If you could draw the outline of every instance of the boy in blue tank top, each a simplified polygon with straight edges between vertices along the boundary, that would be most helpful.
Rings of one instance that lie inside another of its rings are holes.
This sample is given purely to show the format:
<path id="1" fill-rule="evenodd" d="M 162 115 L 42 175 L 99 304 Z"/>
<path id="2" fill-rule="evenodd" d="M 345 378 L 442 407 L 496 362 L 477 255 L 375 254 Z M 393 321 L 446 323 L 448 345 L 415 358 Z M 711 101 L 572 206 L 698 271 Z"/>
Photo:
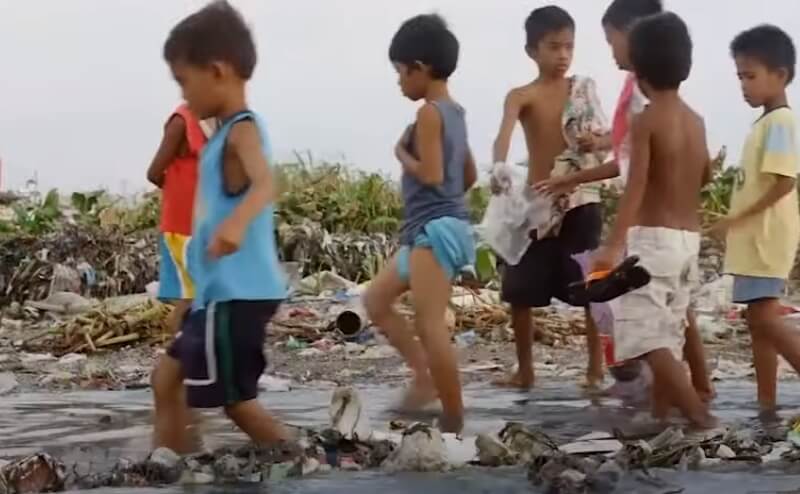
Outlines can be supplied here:
<path id="1" fill-rule="evenodd" d="M 195 284 L 194 305 L 167 353 L 159 362 L 152 377 L 156 412 L 155 447 L 166 447 L 181 453 L 190 449 L 188 408 L 224 408 L 229 418 L 255 442 L 266 444 L 288 439 L 285 429 L 263 409 L 257 400 L 258 380 L 266 365 L 264 354 L 265 327 L 285 296 L 285 280 L 278 260 L 273 227 L 274 185 L 268 161 L 269 147 L 264 123 L 247 108 L 245 87 L 255 68 L 256 52 L 251 34 L 238 12 L 225 2 L 214 2 L 180 22 L 170 33 L 164 47 L 164 56 L 192 112 L 201 119 L 218 118 L 221 126 L 209 140 L 200 157 L 192 239 L 189 249 L 189 269 Z"/>
<path id="2" fill-rule="evenodd" d="M 468 144 L 464 109 L 450 97 L 447 81 L 457 66 L 459 42 L 438 15 L 421 15 L 406 21 L 392 39 L 388 55 L 398 73 L 399 83 L 403 95 L 413 101 L 425 100 L 417 112 L 416 122 L 407 128 L 396 147 L 396 155 L 402 166 L 402 191 L 404 203 L 404 222 L 401 232 L 401 249 L 371 283 L 365 295 L 365 304 L 372 321 L 382 329 L 413 371 L 414 377 L 403 404 L 405 409 L 418 409 L 437 399 L 441 400 L 443 411 L 439 427 L 446 432 L 460 432 L 463 427 L 463 405 L 456 357 L 445 320 L 446 309 L 450 299 L 452 279 L 475 260 L 473 233 L 463 195 L 475 182 L 477 174 L 475 163 Z M 410 331 L 404 318 L 392 308 L 394 301 L 409 289 L 412 294 L 416 335 Z"/>

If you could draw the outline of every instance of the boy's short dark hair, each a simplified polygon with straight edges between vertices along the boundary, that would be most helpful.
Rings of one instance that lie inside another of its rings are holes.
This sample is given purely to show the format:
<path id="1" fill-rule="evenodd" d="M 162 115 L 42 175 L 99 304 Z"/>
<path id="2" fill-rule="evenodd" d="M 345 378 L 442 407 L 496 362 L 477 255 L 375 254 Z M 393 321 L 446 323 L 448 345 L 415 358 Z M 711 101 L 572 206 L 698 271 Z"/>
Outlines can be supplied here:
<path id="1" fill-rule="evenodd" d="M 256 48 L 250 31 L 239 12 L 224 0 L 217 0 L 184 19 L 172 29 L 165 43 L 163 51 L 164 58 L 170 63 L 180 61 L 199 66 L 221 61 L 231 64 L 239 77 L 247 81 L 252 75 L 257 61 Z"/>
<path id="2" fill-rule="evenodd" d="M 742 56 L 751 57 L 763 64 L 771 70 L 786 69 L 788 74 L 787 84 L 793 81 L 795 75 L 796 55 L 794 43 L 788 34 L 776 26 L 764 24 L 738 34 L 731 43 L 731 51 L 733 56 Z"/>
<path id="3" fill-rule="evenodd" d="M 447 80 L 454 72 L 457 66 L 459 55 L 459 43 L 456 37 L 449 29 L 444 19 L 437 14 L 417 15 L 404 22 L 392 39 L 389 48 L 389 58 L 391 62 L 412 66 L 417 62 L 430 66 L 432 78 L 440 80 Z"/>
<path id="4" fill-rule="evenodd" d="M 667 12 L 644 18 L 634 24 L 629 39 L 631 61 L 635 72 L 638 77 L 648 82 L 654 89 L 659 90 L 677 89 L 688 77 L 692 67 L 692 41 L 687 27 L 683 20 L 674 13 Z"/>
<path id="5" fill-rule="evenodd" d="M 575 31 L 575 22 L 568 12 L 557 6 L 548 6 L 534 9 L 526 20 L 525 25 L 527 44 L 529 48 L 536 48 L 545 35 L 567 29 Z"/>
<path id="6" fill-rule="evenodd" d="M 602 25 L 611 27 L 618 30 L 623 31 L 629 28 L 639 19 L 661 13 L 663 12 L 662 0 L 614 0 L 608 8 L 602 18 Z"/>

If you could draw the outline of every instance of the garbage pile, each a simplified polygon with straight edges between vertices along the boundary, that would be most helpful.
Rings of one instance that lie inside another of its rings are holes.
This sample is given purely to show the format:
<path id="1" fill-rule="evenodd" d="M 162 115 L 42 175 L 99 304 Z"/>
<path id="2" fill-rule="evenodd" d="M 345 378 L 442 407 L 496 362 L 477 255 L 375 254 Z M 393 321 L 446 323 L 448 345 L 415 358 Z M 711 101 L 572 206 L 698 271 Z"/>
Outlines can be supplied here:
<path id="1" fill-rule="evenodd" d="M 551 493 L 577 493 L 612 492 L 626 476 L 656 484 L 662 481 L 651 471 L 656 468 L 691 470 L 722 468 L 725 464 L 742 463 L 767 465 L 800 461 L 797 420 L 765 427 L 759 424 L 745 424 L 703 432 L 685 433 L 676 426 L 646 437 L 626 437 L 619 430 L 612 433 L 598 432 L 560 443 L 539 429 L 518 423 L 509 423 L 497 434 L 481 434 L 476 437 L 463 437 L 443 433 L 430 424 L 392 422 L 386 432 L 372 429 L 357 392 L 351 388 L 339 388 L 334 391 L 330 409 L 330 424 L 323 429 L 292 428 L 294 439 L 290 442 L 267 446 L 248 445 L 237 448 L 223 448 L 182 457 L 167 448 L 159 448 L 142 461 L 120 460 L 107 472 L 90 472 L 78 465 L 69 467 L 44 453 L 0 464 L 0 494 L 50 492 L 72 489 L 242 483 L 257 483 L 324 473 L 336 469 L 350 471 L 378 469 L 388 472 L 440 472 L 463 468 L 487 468 L 525 466 L 529 481 Z"/>
<path id="2" fill-rule="evenodd" d="M 112 229 L 91 228 L 68 225 L 60 229 L 42 236 L 24 235 L 0 236 L 0 307 L 16 302 L 43 300 L 52 290 L 51 285 L 65 279 L 72 279 L 82 294 L 89 297 L 104 298 L 128 294 L 143 293 L 147 284 L 157 277 L 157 239 L 155 230 L 146 230 L 128 234 Z"/>
<path id="3" fill-rule="evenodd" d="M 283 261 L 300 263 L 302 274 L 309 275 L 325 271 L 332 271 L 349 280 L 359 283 L 372 279 L 383 265 L 391 258 L 398 246 L 397 240 L 394 236 L 381 233 L 364 234 L 356 232 L 331 234 L 318 223 L 305 219 L 297 224 L 282 224 L 277 232 Z"/>
<path id="4" fill-rule="evenodd" d="M 169 334 L 165 323 L 170 307 L 146 297 L 133 297 L 110 299 L 104 303 L 84 306 L 86 311 L 77 315 L 66 318 L 23 340 L 22 348 L 27 351 L 47 351 L 59 356 L 74 353 L 93 353 L 103 349 L 110 349 L 124 345 L 153 344 L 161 344 L 168 340 Z M 43 306 L 35 303 L 31 306 Z"/>

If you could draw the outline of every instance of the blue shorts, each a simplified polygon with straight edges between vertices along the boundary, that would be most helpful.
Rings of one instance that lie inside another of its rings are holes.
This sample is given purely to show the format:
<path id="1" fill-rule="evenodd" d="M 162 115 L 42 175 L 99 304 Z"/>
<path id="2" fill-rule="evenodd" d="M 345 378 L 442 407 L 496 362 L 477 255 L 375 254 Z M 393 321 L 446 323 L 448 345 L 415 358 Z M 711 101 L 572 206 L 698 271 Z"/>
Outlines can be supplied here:
<path id="1" fill-rule="evenodd" d="M 468 222 L 452 217 L 443 217 L 431 221 L 424 226 L 423 231 L 415 239 L 413 246 L 402 246 L 397 254 L 397 267 L 400 278 L 407 282 L 410 276 L 410 256 L 411 248 L 430 248 L 439 264 L 444 270 L 447 276 L 451 280 L 465 268 L 474 264 L 475 260 L 475 244 L 472 226 Z"/>
<path id="2" fill-rule="evenodd" d="M 779 278 L 758 277 L 734 275 L 733 294 L 733 303 L 745 304 L 762 300 L 773 299 L 780 299 L 784 294 L 786 280 Z"/>

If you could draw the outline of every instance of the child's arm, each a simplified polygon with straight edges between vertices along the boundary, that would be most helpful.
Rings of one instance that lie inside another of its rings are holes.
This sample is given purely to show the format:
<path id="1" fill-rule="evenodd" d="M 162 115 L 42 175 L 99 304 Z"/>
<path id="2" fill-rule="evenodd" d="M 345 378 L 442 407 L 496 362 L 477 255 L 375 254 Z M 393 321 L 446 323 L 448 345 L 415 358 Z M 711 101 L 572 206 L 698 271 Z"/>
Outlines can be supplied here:
<path id="1" fill-rule="evenodd" d="M 477 168 L 472 151 L 468 150 L 467 156 L 465 161 L 464 176 L 464 190 L 465 192 L 469 191 L 476 182 L 478 173 Z"/>
<path id="2" fill-rule="evenodd" d="M 618 261 L 625 247 L 628 230 L 635 222 L 643 200 L 646 187 L 651 155 L 650 145 L 651 131 L 647 111 L 634 118 L 631 131 L 631 159 L 629 175 L 625 190 L 621 199 L 615 223 L 610 235 L 603 248 L 595 258 L 594 269 L 609 269 Z"/>
<path id="3" fill-rule="evenodd" d="M 444 179 L 443 153 L 442 142 L 442 119 L 438 109 L 432 104 L 428 103 L 422 106 L 417 114 L 416 135 L 417 148 L 419 153 L 420 159 L 413 157 L 404 146 L 397 146 L 396 154 L 406 172 L 417 178 L 421 183 L 431 186 L 440 185 Z"/>
<path id="4" fill-rule="evenodd" d="M 516 90 L 512 90 L 507 96 L 504 105 L 504 111 L 499 131 L 493 146 L 493 163 L 503 163 L 507 160 L 514 128 L 518 120 L 521 109 L 520 99 Z"/>
<path id="5" fill-rule="evenodd" d="M 534 185 L 534 189 L 542 193 L 556 195 L 570 192 L 580 185 L 615 178 L 619 176 L 619 168 L 616 161 L 610 161 L 599 166 L 587 169 L 561 176 L 551 178 L 540 182 Z"/>
<path id="6" fill-rule="evenodd" d="M 236 124 L 229 133 L 227 143 L 228 149 L 241 165 L 249 183 L 247 190 L 243 199 L 229 217 L 225 219 L 213 236 L 208 249 L 210 255 L 216 258 L 234 253 L 239 249 L 247 228 L 256 216 L 262 212 L 264 208 L 276 199 L 272 174 L 268 163 L 265 157 L 261 140 L 256 124 L 252 121 L 248 120 Z"/>
<path id="7" fill-rule="evenodd" d="M 186 126 L 184 119 L 178 115 L 174 115 L 169 121 L 165 127 L 164 135 L 156 153 L 147 172 L 147 180 L 159 188 L 163 187 L 164 177 L 167 169 L 172 161 L 178 156 L 183 142 L 185 138 Z"/>
<path id="8" fill-rule="evenodd" d="M 773 206 L 780 200 L 793 191 L 796 185 L 796 178 L 787 176 L 774 174 L 775 182 L 763 196 L 753 204 L 735 216 L 730 216 L 719 221 L 711 228 L 715 233 L 722 234 L 731 228 L 735 227 L 748 219 L 761 213 Z"/>

